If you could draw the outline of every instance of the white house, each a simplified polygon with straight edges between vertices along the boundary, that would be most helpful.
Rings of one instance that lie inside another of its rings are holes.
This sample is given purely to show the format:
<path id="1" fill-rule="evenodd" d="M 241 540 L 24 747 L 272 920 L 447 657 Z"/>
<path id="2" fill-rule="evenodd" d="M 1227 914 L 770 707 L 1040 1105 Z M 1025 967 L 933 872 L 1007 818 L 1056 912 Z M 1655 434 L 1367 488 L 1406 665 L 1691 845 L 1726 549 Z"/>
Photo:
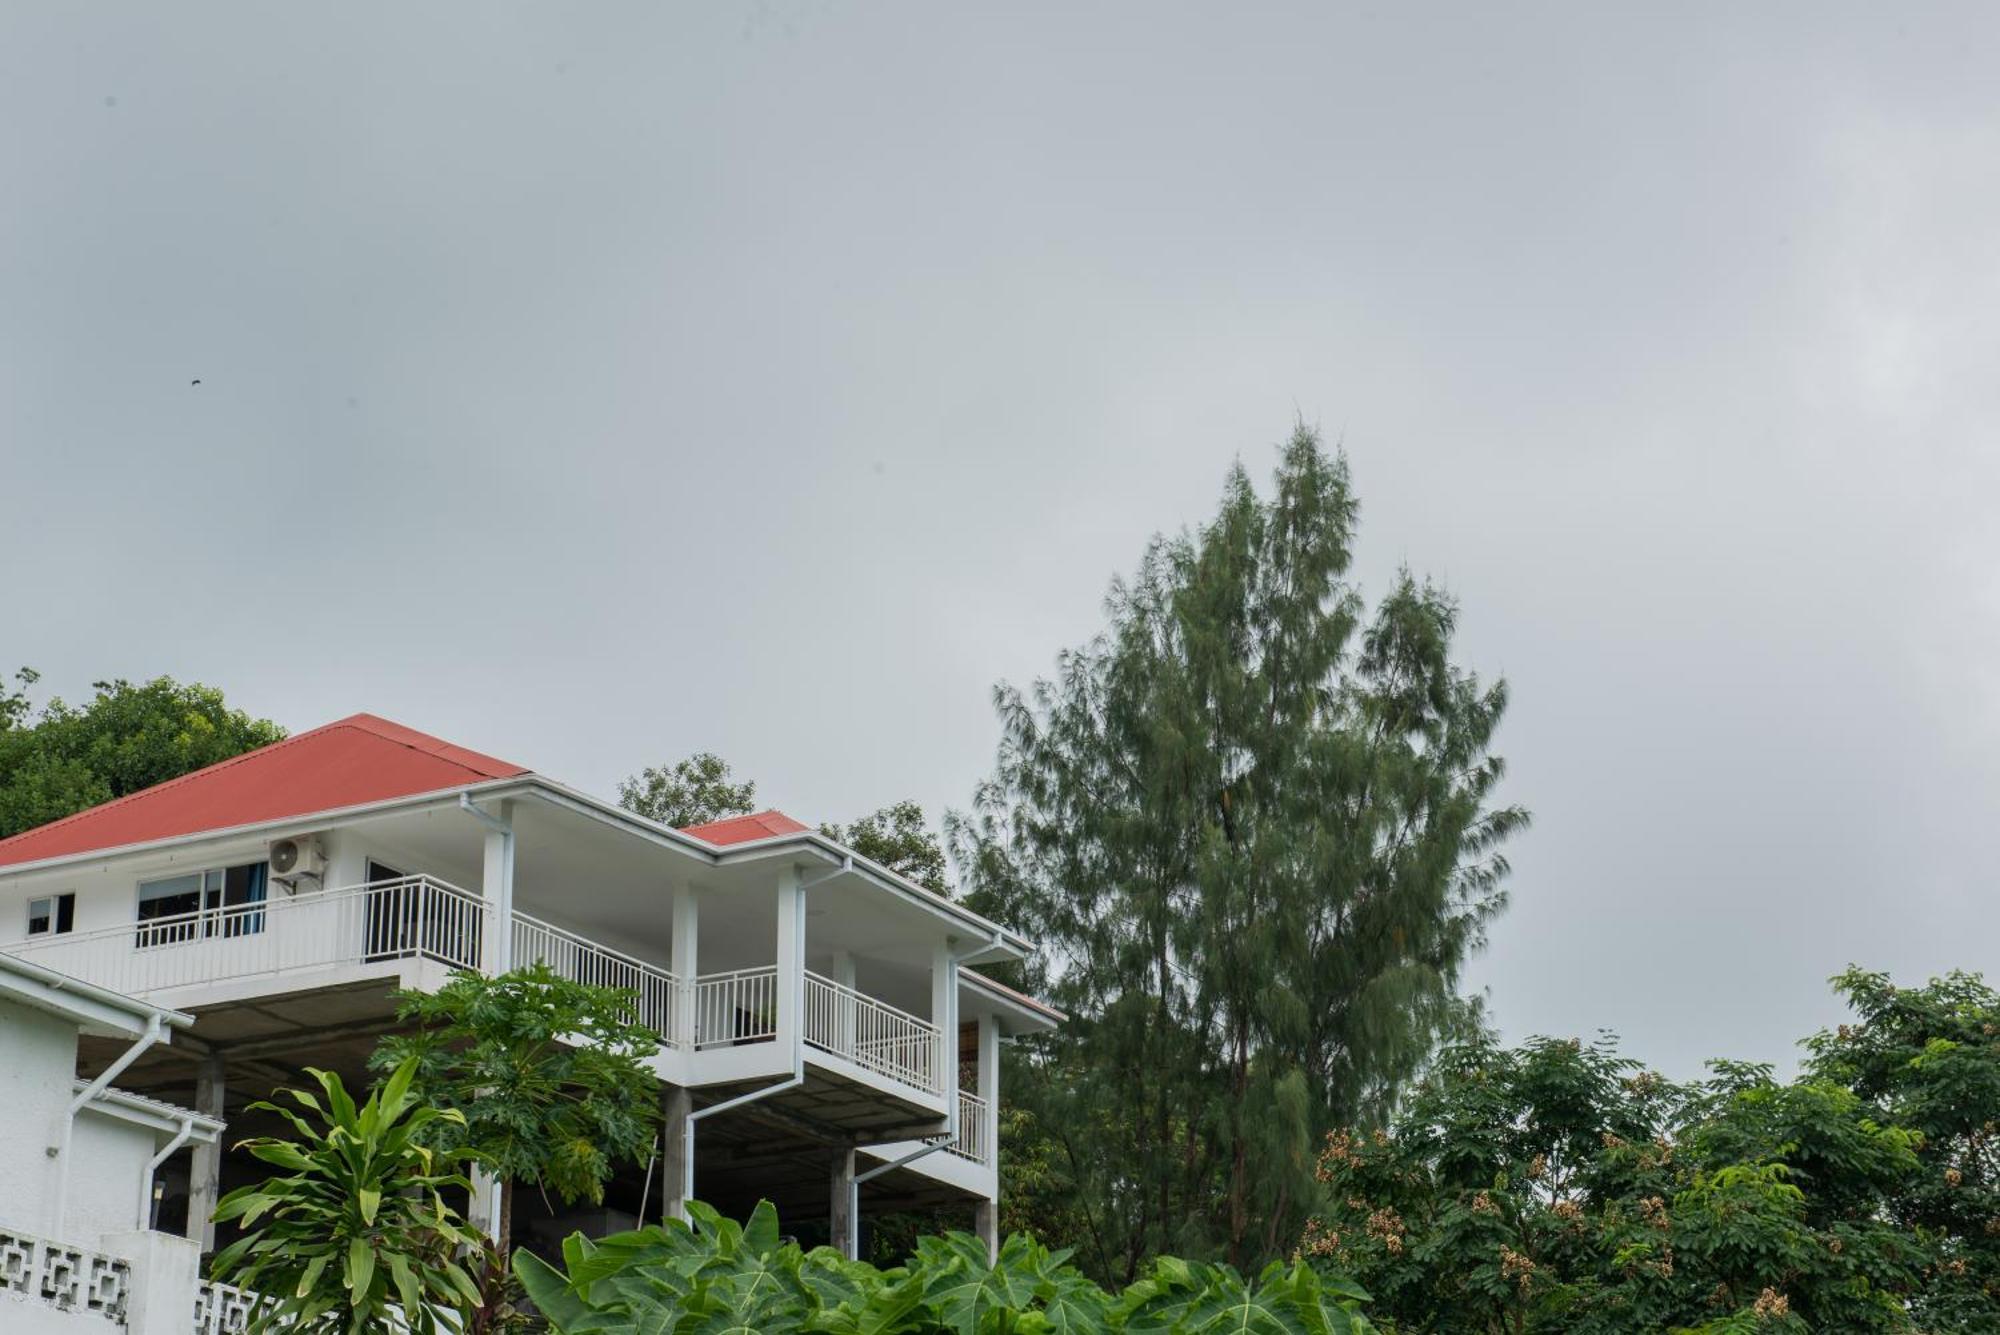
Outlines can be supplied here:
<path id="1" fill-rule="evenodd" d="M 105 1335 L 122 1329 L 136 1335 L 213 1335 L 222 1330 L 235 1294 L 198 1284 L 199 1251 L 195 1242 L 153 1231 L 156 1168 L 184 1146 L 215 1147 L 223 1127 L 217 1119 L 121 1090 L 111 1082 L 192 1026 L 193 1018 L 0 953 L 0 1101 L 11 1134 L 0 1138 L 0 1329 L 11 1335 Z M 102 1044 L 112 1059 L 88 1082 L 77 1078 L 80 1040 Z"/>
<path id="2" fill-rule="evenodd" d="M 573 978 L 630 988 L 663 1044 L 655 1061 L 668 1130 L 655 1163 L 614 1182 L 602 1212 L 587 1215 L 516 1202 L 516 1237 L 545 1244 L 576 1227 L 598 1232 L 676 1209 L 688 1193 L 734 1211 L 770 1196 L 789 1220 L 852 1248 L 860 1210 L 952 1206 L 992 1239 L 999 1188 L 996 1152 L 1000 1043 L 1051 1028 L 1063 1017 L 975 971 L 1026 957 L 1031 943 L 775 811 L 673 830 L 530 771 L 369 715 L 357 715 L 0 842 L 0 951 L 191 1016 L 174 1047 L 145 1052 L 120 1075 L 122 1085 L 223 1118 L 317 1065 L 364 1081 L 366 1054 L 393 1025 L 393 988 L 434 988 L 454 969 L 497 971 L 538 960 Z M 206 1141 L 162 1164 L 158 1219 L 214 1246 L 213 1202 L 259 1172 L 256 1163 Z M 86 1070 L 113 1061 L 113 1045 L 86 1042 Z M 238 1118 L 240 1135 L 263 1130 L 254 1117 Z"/>

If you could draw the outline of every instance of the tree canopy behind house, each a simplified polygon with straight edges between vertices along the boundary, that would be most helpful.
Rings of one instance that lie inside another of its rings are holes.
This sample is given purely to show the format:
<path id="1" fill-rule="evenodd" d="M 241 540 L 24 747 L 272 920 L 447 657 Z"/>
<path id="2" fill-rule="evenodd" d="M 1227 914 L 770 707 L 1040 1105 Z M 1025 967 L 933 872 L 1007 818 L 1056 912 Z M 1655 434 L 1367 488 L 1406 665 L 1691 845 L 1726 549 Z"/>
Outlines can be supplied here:
<path id="1" fill-rule="evenodd" d="M 9 836 L 285 738 L 284 728 L 228 706 L 220 690 L 196 683 L 182 684 L 165 675 L 139 684 L 120 679 L 94 683 L 94 697 L 79 707 L 53 697 L 37 711 L 29 693 L 40 677 L 32 669 L 20 670 L 13 686 L 0 686 L 0 837 Z"/>
<path id="2" fill-rule="evenodd" d="M 1385 1331 L 1474 1335 L 1621 1335 L 1629 1331 L 1990 1333 L 2000 1322 L 2000 997 L 1975 976 L 1956 974 L 1908 989 L 1856 969 L 1835 980 L 1857 1017 L 1809 1041 L 1812 1058 L 1799 1078 L 1780 1082 L 1768 1066 L 1717 1061 L 1706 1080 L 1678 1085 L 1619 1053 L 1614 1040 L 1537 1039 L 1509 1049 L 1483 1039 L 1445 1049 L 1387 1129 L 1342 1128 L 1329 1135 L 1318 1159 L 1323 1203 L 1301 1236 L 1300 1251 L 1368 1288 Z"/>
<path id="3" fill-rule="evenodd" d="M 1458 990 L 1460 968 L 1503 903 L 1501 846 L 1528 816 L 1495 800 L 1503 762 L 1490 748 L 1507 696 L 1454 661 L 1458 608 L 1444 591 L 1404 571 L 1370 607 L 1349 574 L 1358 508 L 1345 462 L 1302 425 L 1282 449 L 1271 496 L 1261 496 L 1241 464 L 1229 473 L 1217 515 L 1197 531 L 1154 540 L 1133 576 L 1113 583 L 1102 634 L 1059 656 L 1051 679 L 996 692 L 1004 732 L 995 772 L 970 813 L 948 822 L 962 887 L 973 907 L 1039 940 L 1045 955 L 1026 978 L 1073 1019 L 1008 1073 L 1009 1092 L 1053 1141 L 1068 1175 L 1055 1208 L 1088 1221 L 1078 1258 L 1105 1279 L 1130 1283 L 1150 1254 L 1220 1255 L 1247 1267 L 1289 1252 L 1313 1194 L 1313 1142 L 1323 1127 L 1383 1111 L 1441 1039 L 1462 1032 L 1470 1013 Z"/>

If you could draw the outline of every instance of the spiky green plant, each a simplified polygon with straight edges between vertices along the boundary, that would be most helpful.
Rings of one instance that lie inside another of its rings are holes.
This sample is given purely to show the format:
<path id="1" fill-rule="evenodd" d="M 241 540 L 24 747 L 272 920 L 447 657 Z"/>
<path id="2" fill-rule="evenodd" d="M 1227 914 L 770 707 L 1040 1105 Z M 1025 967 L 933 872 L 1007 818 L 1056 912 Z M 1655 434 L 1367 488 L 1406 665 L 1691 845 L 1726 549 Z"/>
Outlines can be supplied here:
<path id="1" fill-rule="evenodd" d="M 322 1093 L 293 1088 L 283 1092 L 298 1108 L 260 1101 L 251 1109 L 275 1114 L 291 1124 L 297 1139 L 266 1137 L 244 1140 L 241 1147 L 282 1174 L 230 1193 L 217 1207 L 216 1221 L 236 1221 L 248 1232 L 213 1259 L 212 1277 L 265 1296 L 248 1329 L 248 1335 L 276 1329 L 308 1335 L 372 1335 L 388 1329 L 426 1335 L 463 1328 L 462 1313 L 480 1302 L 479 1290 L 454 1256 L 482 1241 L 444 1200 L 446 1190 L 470 1188 L 459 1168 L 470 1152 L 429 1148 L 422 1135 L 432 1122 L 462 1120 L 460 1112 L 420 1104 L 411 1092 L 415 1063 L 404 1063 L 358 1107 L 337 1074 L 309 1068 Z"/>

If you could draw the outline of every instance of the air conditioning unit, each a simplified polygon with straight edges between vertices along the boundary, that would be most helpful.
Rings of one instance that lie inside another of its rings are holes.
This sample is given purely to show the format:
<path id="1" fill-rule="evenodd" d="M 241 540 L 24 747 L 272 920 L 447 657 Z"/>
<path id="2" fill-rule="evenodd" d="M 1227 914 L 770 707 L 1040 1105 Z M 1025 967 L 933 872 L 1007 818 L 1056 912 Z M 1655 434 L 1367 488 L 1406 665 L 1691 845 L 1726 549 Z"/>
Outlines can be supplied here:
<path id="1" fill-rule="evenodd" d="M 273 841 L 268 848 L 268 861 L 272 877 L 295 892 L 299 878 L 310 878 L 317 882 L 323 878 L 326 860 L 320 841 L 316 836 L 302 836 Z"/>

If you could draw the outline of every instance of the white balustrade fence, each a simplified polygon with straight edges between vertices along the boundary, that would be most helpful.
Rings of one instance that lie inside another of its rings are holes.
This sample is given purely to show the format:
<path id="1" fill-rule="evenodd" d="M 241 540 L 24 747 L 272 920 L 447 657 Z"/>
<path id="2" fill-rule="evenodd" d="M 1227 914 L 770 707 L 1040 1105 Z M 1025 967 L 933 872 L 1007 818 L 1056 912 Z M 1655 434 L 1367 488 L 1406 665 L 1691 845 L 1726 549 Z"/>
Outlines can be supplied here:
<path id="1" fill-rule="evenodd" d="M 0 1296 L 35 1302 L 66 1312 L 103 1317 L 108 1322 L 123 1326 L 131 1287 L 131 1274 L 128 1261 L 10 1231 L 0 1231 Z"/>
<path id="2" fill-rule="evenodd" d="M 679 984 L 674 974 L 517 912 L 513 922 L 512 959 L 515 966 L 543 963 L 562 977 L 596 986 L 620 988 L 636 993 L 636 1021 L 654 1030 L 670 1046 L 678 1042 Z"/>
<path id="3" fill-rule="evenodd" d="M 953 1142 L 948 1148 L 949 1152 L 981 1164 L 990 1162 L 991 1149 L 988 1138 L 987 1102 L 975 1094 L 958 1091 L 958 1126 Z"/>
<path id="4" fill-rule="evenodd" d="M 871 1071 L 931 1093 L 942 1092 L 941 1035 L 934 1024 L 810 971 L 805 974 L 804 1041 L 810 1046 L 847 1059 Z"/>
<path id="5" fill-rule="evenodd" d="M 479 968 L 489 908 L 479 896 L 434 878 L 417 876 L 340 889 L 279 895 L 259 902 L 206 909 L 90 931 L 38 938 L 6 947 L 14 955 L 132 996 L 192 985 L 340 965 L 419 957 L 462 968 Z"/>
<path id="6" fill-rule="evenodd" d="M 693 1029 L 689 1039 L 697 1050 L 774 1039 L 777 1034 L 777 972 L 775 965 L 701 976 L 693 987 Z"/>

